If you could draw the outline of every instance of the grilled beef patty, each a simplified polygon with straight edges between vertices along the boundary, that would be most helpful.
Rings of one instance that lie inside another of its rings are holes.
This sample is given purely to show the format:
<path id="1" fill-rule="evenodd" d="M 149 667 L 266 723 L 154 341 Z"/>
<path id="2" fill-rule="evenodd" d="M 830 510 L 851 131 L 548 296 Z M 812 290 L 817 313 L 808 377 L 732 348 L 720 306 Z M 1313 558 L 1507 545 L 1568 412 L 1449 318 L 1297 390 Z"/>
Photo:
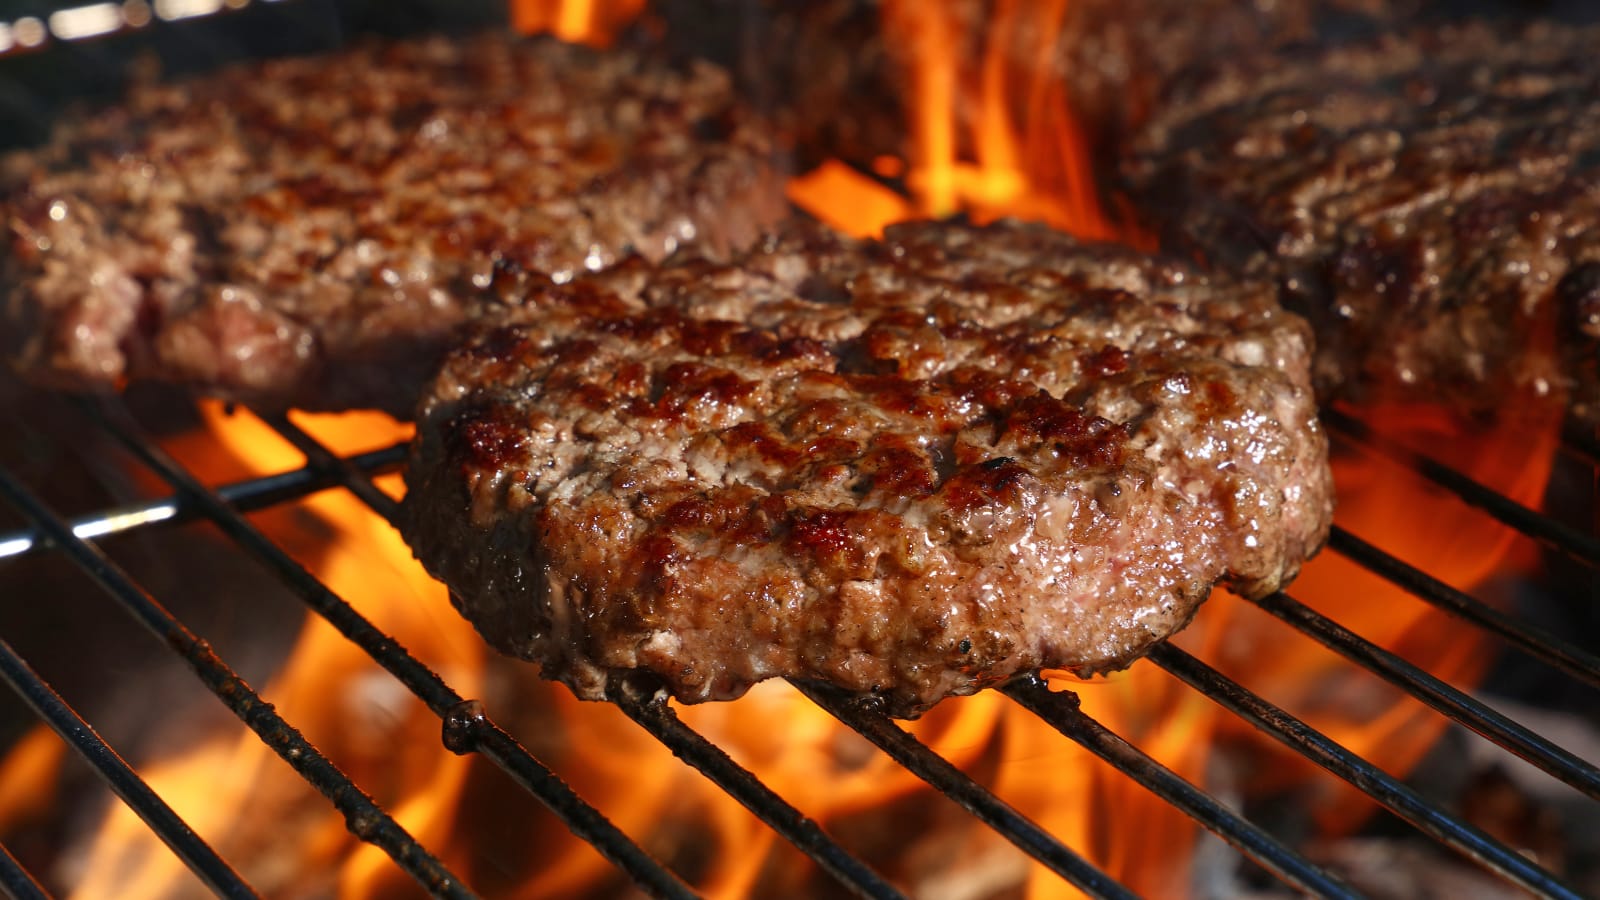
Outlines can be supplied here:
<path id="1" fill-rule="evenodd" d="M 1032 142 L 1040 131 L 1061 127 L 1064 113 L 1082 134 L 1095 161 L 1111 165 L 1165 86 L 1191 65 L 1257 48 L 1390 27 L 1415 15 L 1429 0 L 1060 0 L 1010 3 L 991 0 L 895 1 L 909 19 L 926 20 L 930 4 L 950 16 L 948 59 L 974 92 L 997 86 L 989 81 L 998 74 L 1009 105 L 1005 111 Z M 884 24 L 885 0 L 653 0 L 650 9 L 666 21 L 665 41 L 682 54 L 709 58 L 730 68 L 763 110 L 772 110 L 804 162 L 838 157 L 865 165 L 884 153 L 916 158 L 920 150 L 908 143 L 910 112 L 917 93 L 912 63 L 918 40 L 904 27 Z M 951 112 L 960 118 L 976 114 L 984 104 L 963 101 Z"/>
<path id="2" fill-rule="evenodd" d="M 1238 58 L 1186 83 L 1159 108 L 1127 170 L 1142 213 L 1176 242 L 1227 266 L 1279 281 L 1287 304 L 1311 317 L 1318 334 L 1317 376 L 1320 387 L 1394 397 L 1445 396 L 1471 412 L 1504 406 L 1515 391 L 1567 393 L 1582 416 L 1600 417 L 1600 59 L 1600 30 L 1537 24 L 1514 32 L 1478 25 L 1434 28 L 1316 51 Z"/>
<path id="3" fill-rule="evenodd" d="M 753 240 L 759 229 L 787 212 L 763 132 L 735 101 L 724 73 L 704 65 L 680 72 L 619 50 L 602 54 L 557 42 L 489 36 L 368 44 L 331 55 L 243 65 L 182 83 L 141 85 L 120 106 L 66 121 L 50 144 L 5 160 L 0 192 L 3 341 L 18 367 L 38 381 L 79 390 L 145 378 L 189 384 L 205 392 L 251 403 L 329 409 L 370 406 L 409 413 L 429 371 L 460 324 L 499 312 L 483 289 L 497 280 L 565 280 L 634 252 L 658 259 L 689 242 L 716 256 Z"/>
<path id="4" fill-rule="evenodd" d="M 1309 383 L 1309 330 L 1262 289 L 1208 282 L 1187 266 L 1029 226 L 897 225 L 880 244 L 801 230 L 767 242 L 731 265 L 679 258 L 647 276 L 622 270 L 551 287 L 534 307 L 602 312 L 491 330 L 451 353 L 419 407 L 402 530 L 427 569 L 449 585 L 460 609 L 498 649 L 533 660 L 584 698 L 605 698 L 619 676 L 642 669 L 685 703 L 735 697 L 766 677 L 816 678 L 883 699 L 891 713 L 912 717 L 947 695 L 969 693 L 1043 666 L 1092 673 L 1121 667 L 1184 625 L 1218 582 L 1257 596 L 1289 580 L 1326 537 L 1333 494 Z"/>

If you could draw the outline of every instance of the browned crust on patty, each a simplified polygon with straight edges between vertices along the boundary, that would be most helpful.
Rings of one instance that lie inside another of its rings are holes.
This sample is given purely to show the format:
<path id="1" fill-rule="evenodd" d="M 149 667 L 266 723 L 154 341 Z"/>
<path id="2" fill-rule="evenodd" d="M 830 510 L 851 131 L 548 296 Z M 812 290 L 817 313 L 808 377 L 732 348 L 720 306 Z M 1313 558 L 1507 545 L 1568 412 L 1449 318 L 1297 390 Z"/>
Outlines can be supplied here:
<path id="1" fill-rule="evenodd" d="M 1141 213 L 1178 243 L 1222 265 L 1281 283 L 1286 304 L 1308 316 L 1317 329 L 1319 387 L 1332 394 L 1442 400 L 1469 412 L 1503 412 L 1529 393 L 1568 398 L 1581 417 L 1600 419 L 1600 59 L 1600 29 L 1540 23 L 1521 27 L 1475 24 L 1420 28 L 1368 41 L 1234 58 L 1175 87 L 1144 131 L 1128 172 Z"/>
<path id="2" fill-rule="evenodd" d="M 1332 508 L 1326 449 L 1308 387 L 1306 326 L 1259 291 L 1208 283 L 1184 266 L 1026 226 L 922 224 L 894 227 L 883 243 L 859 243 L 812 231 L 773 241 L 731 265 L 679 259 L 646 279 L 596 276 L 631 313 L 610 319 L 498 328 L 452 353 L 420 406 L 402 529 L 426 567 L 450 586 L 460 608 L 499 649 L 531 659 L 586 698 L 604 698 L 617 676 L 645 670 L 685 702 L 735 697 L 765 677 L 819 678 L 884 700 L 893 713 L 913 716 L 946 695 L 972 692 L 1035 668 L 1118 669 L 1183 625 L 1217 582 L 1257 595 L 1280 586 L 1324 540 Z"/>
<path id="3" fill-rule="evenodd" d="M 377 407 L 408 413 L 430 369 L 461 323 L 499 314 L 498 302 L 483 288 L 498 280 L 565 280 L 635 253 L 657 260 L 686 243 L 718 256 L 753 241 L 760 228 L 787 213 L 764 131 L 734 99 L 725 75 L 709 66 L 673 70 L 624 49 L 602 53 L 549 40 L 482 36 L 368 43 L 329 55 L 252 63 L 176 83 L 140 85 L 121 105 L 72 118 L 47 146 L 7 158 L 0 202 L 0 285 L 6 349 L 22 372 L 43 383 L 84 390 L 145 378 L 189 384 L 206 393 L 268 406 Z"/>

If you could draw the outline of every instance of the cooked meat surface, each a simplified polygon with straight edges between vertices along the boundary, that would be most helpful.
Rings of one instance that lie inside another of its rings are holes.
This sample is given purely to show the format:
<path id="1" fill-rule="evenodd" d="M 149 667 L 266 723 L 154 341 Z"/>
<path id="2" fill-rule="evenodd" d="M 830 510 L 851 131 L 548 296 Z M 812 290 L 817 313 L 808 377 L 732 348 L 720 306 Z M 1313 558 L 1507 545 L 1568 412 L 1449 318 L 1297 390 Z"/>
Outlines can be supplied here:
<path id="1" fill-rule="evenodd" d="M 65 121 L 50 144 L 9 157 L 0 172 L 2 341 L 18 366 L 36 380 L 72 388 L 93 388 L 145 377 L 187 384 L 212 394 L 258 404 L 329 409 L 366 406 L 409 412 L 432 366 L 461 323 L 498 313 L 495 282 L 565 280 L 634 252 L 656 260 L 688 242 L 715 256 L 752 241 L 760 229 L 786 212 L 763 130 L 735 100 L 725 74 L 707 65 L 675 70 L 628 52 L 597 52 L 552 41 L 487 35 L 367 44 L 331 55 L 247 64 L 179 83 L 140 85 L 122 105 Z"/>
<path id="2" fill-rule="evenodd" d="M 820 0 L 654 0 L 651 10 L 666 19 L 665 39 L 686 53 L 708 57 L 733 69 L 745 89 L 786 126 L 803 160 L 839 157 L 865 164 L 880 154 L 918 155 L 908 144 L 908 113 L 917 94 L 912 61 L 919 41 L 909 23 L 926 21 L 935 5 L 949 14 L 948 53 L 970 96 L 978 97 L 997 85 L 989 80 L 999 74 L 1011 117 L 1030 141 L 1063 125 L 1059 115 L 1069 113 L 1096 158 L 1110 161 L 1168 83 L 1190 66 L 1250 49 L 1386 27 L 1414 15 L 1428 0 L 1069 0 L 1005 3 L 994 0 Z M 882 23 L 888 6 L 905 13 L 886 29 Z M 980 103 L 963 103 L 953 112 L 960 117 L 977 113 Z"/>
<path id="3" fill-rule="evenodd" d="M 1472 412 L 1508 405 L 1512 393 L 1567 395 L 1582 416 L 1600 416 L 1600 110 L 1600 29 L 1537 24 L 1516 31 L 1480 25 L 1431 28 L 1323 50 L 1246 57 L 1216 67 L 1170 96 L 1144 133 L 1128 172 L 1142 213 L 1173 240 L 1225 266 L 1279 281 L 1287 304 L 1306 314 L 1317 328 L 1319 386 L 1386 397 L 1443 396 Z"/>
<path id="4" fill-rule="evenodd" d="M 1332 488 L 1309 382 L 1309 330 L 1262 289 L 1206 281 L 1187 266 L 1025 225 L 918 224 L 893 227 L 883 242 L 858 242 L 804 229 L 768 241 L 731 265 L 679 258 L 646 276 L 620 270 L 549 288 L 537 309 L 602 309 L 603 313 L 494 329 L 451 353 L 420 405 L 402 528 L 419 557 L 495 647 L 534 660 L 585 698 L 603 698 L 628 672 L 647 671 L 683 702 L 736 697 L 762 678 L 818 678 L 882 700 L 892 713 L 913 716 L 947 695 L 969 693 L 1044 666 L 1094 673 L 1121 667 L 1184 625 L 1218 582 L 1257 596 L 1291 579 L 1328 530 Z"/>

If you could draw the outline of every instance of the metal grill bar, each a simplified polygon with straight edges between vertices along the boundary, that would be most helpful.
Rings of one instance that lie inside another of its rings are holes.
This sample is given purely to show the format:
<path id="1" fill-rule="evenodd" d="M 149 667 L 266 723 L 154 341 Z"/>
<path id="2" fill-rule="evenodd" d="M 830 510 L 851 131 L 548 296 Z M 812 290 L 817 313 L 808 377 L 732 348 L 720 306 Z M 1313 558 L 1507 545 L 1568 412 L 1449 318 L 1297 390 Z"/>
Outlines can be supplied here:
<path id="1" fill-rule="evenodd" d="M 828 685 L 795 680 L 790 683 L 825 710 L 883 750 L 899 763 L 964 808 L 1030 855 L 1085 892 L 1098 897 L 1131 898 L 1136 896 L 1121 885 L 921 743 L 917 738 L 875 710 L 865 709 L 857 699 Z"/>
<path id="2" fill-rule="evenodd" d="M 1573 450 L 1585 456 L 1591 462 L 1600 463 L 1600 432 L 1600 427 L 1572 424 L 1563 430 L 1562 440 Z"/>
<path id="3" fill-rule="evenodd" d="M 1578 758 L 1553 743 L 1422 670 L 1375 645 L 1281 592 L 1254 601 L 1256 605 L 1369 671 L 1402 688 L 1416 698 L 1588 796 L 1600 800 L 1600 770 Z"/>
<path id="4" fill-rule="evenodd" d="M 442 711 L 447 746 L 458 752 L 481 751 L 537 796 L 571 791 L 502 730 L 369 623 L 222 502 L 222 492 L 205 489 L 146 438 L 119 407 L 89 411 L 110 432 L 179 491 L 169 503 L 185 510 L 186 518 L 205 517 L 280 574 L 314 609 L 331 604 L 345 611 L 322 614 L 433 707 L 417 679 L 435 681 L 455 701 Z M 1045 720 L 1215 832 L 1287 882 L 1323 896 L 1348 896 L 1347 888 L 1074 708 L 1069 712 L 1034 709 Z M 797 685 L 818 703 L 1035 857 L 1087 890 L 1109 897 L 1127 891 L 879 714 L 838 695 L 828 702 L 811 693 L 818 686 Z M 623 702 L 623 711 L 850 887 L 867 896 L 896 896 L 895 890 L 708 741 L 682 724 L 665 705 Z M 1330 740 L 1308 750 L 1304 735 L 1317 733 L 1278 710 L 1275 717 L 1235 711 L 1276 736 L 1358 787 L 1423 830 L 1525 886 L 1561 897 L 1568 887 L 1508 849 L 1433 807 Z M 1361 564 L 1476 623 L 1505 634 L 1513 642 L 1568 670 L 1592 671 L 1593 655 L 1553 640 L 1444 585 L 1349 534 L 1335 530 L 1334 546 Z M 261 417 L 307 457 L 307 467 L 272 479 L 292 479 L 279 501 L 338 483 L 393 524 L 399 505 L 371 482 L 361 457 L 341 458 L 282 416 Z M 1417 694 L 1428 675 L 1402 668 L 1386 676 L 1380 663 L 1346 653 L 1355 662 Z M 1595 779 L 1595 769 L 1556 748 L 1555 765 L 1572 770 L 1582 790 Z M 1019 684 L 1005 690 L 1026 707 L 1031 699 L 1056 707 L 1065 702 L 1039 686 L 1042 698 L 1029 698 L 1030 688 Z M 1470 727 L 1482 708 L 1468 698 L 1463 711 L 1435 706 Z M 246 496 L 268 497 L 267 478 L 240 483 Z M 375 452 L 388 455 L 385 470 L 398 460 L 402 446 Z M 1215 689 L 1183 679 L 1231 709 Z M 1155 661 L 1182 678 L 1161 655 L 1182 652 L 1163 647 Z M 573 795 L 571 799 L 610 828 L 607 822 Z M 391 664 L 419 670 L 403 676 Z M 603 853 L 599 841 L 574 828 Z M 334 617 L 354 617 L 342 627 Z M 674 881 L 677 897 L 688 890 Z"/>
<path id="5" fill-rule="evenodd" d="M 480 751 L 555 813 L 571 830 L 654 895 L 665 897 L 694 897 L 691 890 L 606 819 L 500 727 L 481 714 L 463 717 L 462 708 L 469 703 L 442 679 L 313 576 L 150 441 L 120 406 L 88 406 L 89 413 L 128 449 L 182 495 L 192 500 L 223 533 L 275 572 L 310 607 L 403 684 L 448 725 L 454 726 L 447 736 L 448 747 L 456 752 Z"/>
<path id="6" fill-rule="evenodd" d="M 685 762 L 694 767 L 858 895 L 869 897 L 900 897 L 901 893 L 865 864 L 848 853 L 814 823 L 734 761 L 723 751 L 683 723 L 666 704 L 640 698 L 624 697 L 616 703 L 622 711 Z M 313 465 L 336 466 L 340 458 L 283 414 L 260 415 L 261 419 L 305 455 Z M 399 505 L 353 466 L 341 467 L 341 484 L 377 514 L 398 528 Z"/>
<path id="7" fill-rule="evenodd" d="M 43 888 L 24 868 L 5 845 L 0 845 L 0 890 L 4 890 L 13 900 L 49 900 L 49 895 Z"/>
<path id="8" fill-rule="evenodd" d="M 0 490 L 41 532 L 153 634 L 181 656 L 197 674 L 208 689 L 298 773 L 332 801 L 344 816 L 351 832 L 384 850 L 397 864 L 427 890 L 441 897 L 466 898 L 473 896 L 442 864 L 291 726 L 287 723 L 218 657 L 213 651 L 142 589 L 98 548 L 74 536 L 68 526 L 20 485 L 10 474 L 0 469 Z"/>
<path id="9" fill-rule="evenodd" d="M 398 527 L 399 504 L 370 481 L 365 470 L 351 460 L 338 456 L 290 420 L 285 413 L 257 415 L 264 422 L 305 456 L 311 466 L 336 474 L 338 483 L 393 526 Z"/>
<path id="10" fill-rule="evenodd" d="M 1234 829 L 1234 836 L 1247 833 L 1255 827 L 1225 810 L 1214 800 L 1167 772 L 1178 787 L 1163 779 L 1148 767 L 1129 767 L 1123 769 L 1147 787 L 1178 805 L 1203 824 L 1222 835 L 1222 829 Z M 1587 654 L 1556 641 L 1542 642 L 1536 629 L 1530 630 L 1473 599 L 1462 595 L 1447 599 L 1457 601 L 1454 605 L 1462 607 L 1467 618 L 1486 622 L 1512 636 L 1521 635 L 1521 642 L 1537 652 L 1544 647 L 1554 647 L 1547 655 L 1567 658 L 1581 667 L 1587 664 Z M 1251 856 L 1292 884 L 1324 895 L 1337 896 L 1348 890 L 1290 852 L 1278 859 L 1275 849 L 1269 848 Z M 317 466 L 337 466 L 339 458 L 283 416 L 265 419 L 282 435 L 304 453 Z M 343 483 L 378 513 L 393 521 L 398 505 L 355 471 L 345 469 Z M 1382 574 L 1407 568 L 1405 564 L 1360 541 L 1352 536 L 1346 535 L 1349 540 L 1348 549 Z M 1425 592 L 1437 593 L 1451 590 L 1418 572 L 1412 582 L 1421 578 Z M 1178 799 L 1184 787 L 1196 796 Z M 658 733 L 657 738 L 671 745 L 671 740 Z M 1093 728 L 1104 728 L 1084 717 Z M 1103 732 L 1113 740 L 1121 740 L 1107 732 Z M 1222 817 L 1219 821 L 1215 814 L 1219 809 Z M 1302 866 L 1309 871 L 1293 871 Z M 900 729 L 885 721 L 889 728 Z M 1316 882 L 1319 877 L 1328 883 Z"/>
<path id="11" fill-rule="evenodd" d="M 728 756 L 724 751 L 684 724 L 664 701 L 625 697 L 616 702 L 622 711 L 685 762 L 698 770 L 859 896 L 870 898 L 899 898 L 905 896 L 869 867 L 851 855 L 819 827 Z"/>
<path id="12" fill-rule="evenodd" d="M 298 499 L 339 484 L 338 470 L 309 465 L 299 470 L 222 485 L 214 489 L 220 498 L 241 511 L 249 512 Z M 70 522 L 72 530 L 77 537 L 87 540 L 121 533 L 154 524 L 183 524 L 200 517 L 200 511 L 177 495 L 167 498 L 121 507 Z M 344 465 L 364 473 L 379 474 L 396 469 L 404 460 L 407 445 L 403 444 L 352 456 Z M 0 559 L 24 555 L 44 549 L 33 531 L 23 531 L 0 536 Z"/>
<path id="13" fill-rule="evenodd" d="M 1287 882 L 1319 895 L 1334 897 L 1351 896 L 1349 889 L 1224 807 L 1079 712 L 1083 725 L 1079 730 L 1042 713 L 1040 709 L 1052 702 L 1013 692 L 1012 697 L 1070 737 L 1085 743 L 1069 727 L 1093 737 L 1086 746 L 1235 845 Z M 857 868 L 872 878 L 877 877 L 852 857 L 821 858 L 842 851 L 809 821 L 806 834 L 791 835 L 786 817 L 800 815 L 716 747 L 682 724 L 665 704 L 623 699 L 616 705 L 681 758 L 696 767 L 847 885 L 859 891 L 872 889 L 858 882 Z M 260 417 L 318 466 L 336 464 L 338 457 L 282 414 Z M 375 511 L 395 524 L 399 505 L 355 471 L 348 469 L 343 474 L 343 484 Z M 817 852 L 808 844 L 811 829 L 828 843 Z M 783 806 L 775 815 L 760 807 L 770 804 L 769 796 Z M 707 769 L 725 765 L 736 771 L 715 774 Z M 900 730 L 884 718 L 880 727 Z M 1032 847 L 1018 844 L 1039 859 Z M 1143 763 L 1121 764 L 1142 757 Z M 1000 802 L 988 794 L 988 801 Z"/>
<path id="14" fill-rule="evenodd" d="M 1068 737 L 1112 765 L 1182 811 L 1285 882 L 1318 897 L 1359 897 L 1347 886 L 1179 776 L 1081 711 L 1076 693 L 1051 691 L 1038 677 L 1028 677 L 999 688 L 1003 693 Z"/>
<path id="15" fill-rule="evenodd" d="M 0 641 L 0 675 L 35 713 L 98 773 L 111 789 L 217 895 L 232 898 L 252 898 L 258 896 L 234 870 L 162 800 L 134 770 L 15 651 L 9 642 Z M 37 890 L 38 886 L 7 851 L 5 863 Z M 0 470 L 0 482 L 9 490 L 12 485 L 9 474 Z M 5 881 L 8 890 L 12 889 L 13 875 L 8 871 Z"/>
<path id="16" fill-rule="evenodd" d="M 1513 850 L 1466 823 L 1435 808 L 1408 787 L 1334 741 L 1171 644 L 1161 644 L 1147 656 L 1151 661 L 1289 748 L 1351 784 L 1423 832 L 1460 851 L 1534 893 L 1546 896 L 1576 900 L 1581 896 L 1576 890 Z"/>
<path id="17" fill-rule="evenodd" d="M 1584 533 L 1518 503 L 1498 492 L 1437 461 L 1409 449 L 1400 442 L 1379 433 L 1364 422 L 1334 408 L 1324 408 L 1321 417 L 1326 424 L 1357 440 L 1362 444 L 1403 465 L 1516 530 L 1592 566 L 1600 566 L 1600 538 Z"/>
<path id="18" fill-rule="evenodd" d="M 1546 630 L 1523 623 L 1508 615 L 1383 552 L 1378 548 L 1335 525 L 1328 546 L 1421 599 L 1473 623 L 1492 631 L 1525 652 L 1589 684 L 1600 686 L 1600 657 L 1575 646 Z"/>

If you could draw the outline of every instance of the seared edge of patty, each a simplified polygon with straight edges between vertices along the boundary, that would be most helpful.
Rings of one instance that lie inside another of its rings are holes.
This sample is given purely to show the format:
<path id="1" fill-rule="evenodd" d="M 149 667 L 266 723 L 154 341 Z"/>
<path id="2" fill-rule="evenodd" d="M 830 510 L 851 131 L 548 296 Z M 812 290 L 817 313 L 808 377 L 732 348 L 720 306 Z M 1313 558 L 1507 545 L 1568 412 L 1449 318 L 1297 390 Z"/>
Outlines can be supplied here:
<path id="1" fill-rule="evenodd" d="M 716 256 L 746 245 L 786 211 L 764 128 L 736 101 L 725 73 L 705 65 L 679 71 L 624 50 L 602 53 L 549 40 L 487 35 L 363 43 L 338 53 L 237 65 L 197 79 L 137 85 L 122 104 L 65 120 L 51 143 L 7 158 L 0 181 L 0 286 L 6 351 L 25 375 L 54 386 L 88 390 L 140 377 L 183 383 L 223 397 L 271 406 L 376 406 L 408 414 L 425 379 L 461 323 L 499 314 L 484 289 L 495 281 L 565 279 L 637 253 L 656 260 L 689 242 Z"/>
<path id="2" fill-rule="evenodd" d="M 1094 672 L 1121 667 L 1184 625 L 1217 582 L 1257 596 L 1287 581 L 1326 538 L 1333 494 L 1309 386 L 1307 327 L 1259 292 L 1201 282 L 1187 268 L 1029 227 L 925 224 L 895 228 L 881 245 L 810 232 L 775 241 L 732 266 L 692 261 L 667 266 L 649 280 L 609 277 L 613 304 L 642 310 L 607 320 L 498 328 L 452 353 L 420 406 L 403 530 L 420 557 L 495 647 L 534 660 L 585 698 L 604 698 L 618 676 L 644 669 L 685 702 L 734 697 L 765 677 L 819 678 L 883 700 L 899 716 L 1044 666 Z"/>
<path id="3" fill-rule="evenodd" d="M 1504 409 L 1518 393 L 1565 395 L 1582 417 L 1600 417 L 1600 182 L 1600 29 L 1537 23 L 1516 29 L 1479 24 L 1419 28 L 1367 41 L 1233 58 L 1178 82 L 1143 132 L 1126 170 L 1142 215 L 1180 245 L 1231 269 L 1280 282 L 1286 303 L 1312 320 L 1318 335 L 1317 382 L 1326 393 L 1441 398 L 1471 412 Z"/>

